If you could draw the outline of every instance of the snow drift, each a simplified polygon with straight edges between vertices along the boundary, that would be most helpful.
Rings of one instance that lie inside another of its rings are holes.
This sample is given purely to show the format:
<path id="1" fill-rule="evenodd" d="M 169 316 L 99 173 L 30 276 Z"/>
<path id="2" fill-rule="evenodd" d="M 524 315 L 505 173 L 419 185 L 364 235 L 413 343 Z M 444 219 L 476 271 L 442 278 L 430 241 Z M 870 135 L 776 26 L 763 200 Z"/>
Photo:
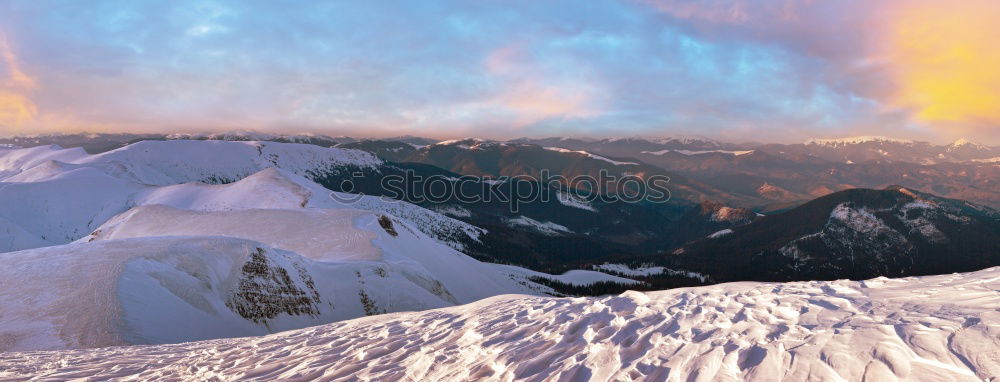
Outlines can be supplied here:
<path id="1" fill-rule="evenodd" d="M 735 283 L 648 293 L 631 292 L 603 298 L 557 298 L 501 296 L 459 307 L 372 317 L 259 337 L 208 341 L 161 346 L 140 346 L 52 352 L 0 353 L 0 378 L 17 380 L 31 377 L 57 379 L 90 377 L 95 378 L 260 380 L 291 379 L 452 380 L 626 380 L 713 381 L 752 380 L 836 381 L 847 380 L 911 381 L 986 380 L 1000 375 L 1000 293 L 1000 267 L 972 273 L 899 279 L 880 278 L 858 282 Z"/>

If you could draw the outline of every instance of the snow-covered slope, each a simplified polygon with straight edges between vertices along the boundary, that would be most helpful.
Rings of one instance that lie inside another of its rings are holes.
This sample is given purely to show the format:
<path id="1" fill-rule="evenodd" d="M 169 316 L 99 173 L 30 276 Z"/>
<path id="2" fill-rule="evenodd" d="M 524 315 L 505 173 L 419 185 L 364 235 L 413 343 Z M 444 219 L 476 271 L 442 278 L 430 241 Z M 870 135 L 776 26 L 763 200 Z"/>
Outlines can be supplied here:
<path id="1" fill-rule="evenodd" d="M 388 213 L 410 222 L 429 235 L 459 249 L 470 240 L 477 240 L 484 231 L 470 225 L 411 204 L 372 197 L 352 197 L 339 200 L 358 199 L 352 204 L 340 202 L 330 197 L 331 192 L 306 177 L 330 171 L 346 171 L 375 168 L 382 162 L 365 152 L 307 145 L 266 142 L 184 141 L 145 141 L 98 155 L 89 155 L 81 149 L 62 149 L 57 146 L 43 146 L 26 149 L 0 151 L 0 219 L 7 220 L 0 229 L 0 251 L 27 249 L 49 244 L 64 244 L 88 234 L 108 219 L 136 205 L 165 204 L 180 208 L 207 211 L 255 208 L 360 208 Z"/>
<path id="2" fill-rule="evenodd" d="M 238 180 L 269 167 L 278 167 L 299 175 L 307 175 L 346 166 L 373 168 L 382 163 L 377 157 L 363 151 L 328 148 L 311 145 L 265 142 L 194 141 L 143 141 L 116 150 L 78 160 L 79 164 L 101 168 L 114 175 L 131 178 L 141 183 L 153 185 L 165 185 L 189 182 L 205 182 L 224 183 Z"/>
<path id="3" fill-rule="evenodd" d="M 158 346 L 124 347 L 56 352 L 0 353 L 0 378 L 16 380 L 36 377 L 52 379 L 95 378 L 260 380 L 293 379 L 432 380 L 536 380 L 763 381 L 785 380 L 804 381 L 939 381 L 990 380 L 1000 375 L 1000 293 L 1000 267 L 972 273 L 914 278 L 786 283 L 739 283 L 647 293 L 627 292 L 619 296 L 596 298 L 557 298 L 501 296 L 459 307 L 366 318 L 265 336 Z"/>
<path id="4" fill-rule="evenodd" d="M 530 281 L 531 276 L 585 284 L 608 280 L 627 282 L 631 280 L 591 271 L 554 276 L 505 265 L 481 263 L 425 235 L 396 218 L 367 211 L 347 209 L 247 209 L 231 211 L 199 212 L 154 205 L 132 208 L 74 244 L 0 254 L 0 332 L 0 351 L 92 347 L 129 344 L 169 343 L 212 338 L 258 335 L 382 313 L 440 308 L 509 293 L 536 294 L 555 293 L 551 289 Z"/>
<path id="5" fill-rule="evenodd" d="M 266 334 L 276 330 L 297 328 L 333 321 L 335 296 L 317 293 L 314 265 L 298 255 L 265 247 L 250 241 L 225 238 L 190 238 L 150 238 L 50 247 L 26 251 L 0 254 L 0 302 L 0 351 L 94 347 L 130 344 L 174 342 L 213 338 Z M 246 319 L 235 308 L 248 305 L 254 308 L 244 312 Z"/>
<path id="6" fill-rule="evenodd" d="M 88 234 L 104 221 L 128 209 L 132 205 L 131 196 L 145 187 L 110 175 L 93 168 L 83 167 L 56 170 L 42 179 L 30 182 L 0 182 L 0 217 L 19 226 L 23 231 L 31 234 L 37 242 L 48 242 L 54 244 L 65 244 Z M 23 176 L 31 172 L 46 170 L 38 166 L 18 175 Z M 24 249 L 15 245 L 14 249 Z"/>
<path id="7" fill-rule="evenodd" d="M 95 155 L 89 155 L 80 148 L 62 149 L 57 146 L 45 146 L 4 152 L 0 152 L 0 181 L 49 161 L 100 169 L 109 175 L 150 185 L 165 185 L 197 181 L 202 182 L 224 183 L 238 180 L 269 167 L 277 167 L 303 176 L 333 168 L 350 166 L 366 168 L 373 168 L 382 163 L 378 158 L 363 151 L 321 147 L 310 145 L 270 142 L 191 141 L 141 141 L 116 150 Z"/>
<path id="8" fill-rule="evenodd" d="M 0 253 L 5 252 L 13 251 L 25 248 L 36 248 L 45 246 L 54 245 L 54 243 L 49 242 L 31 233 L 26 231 L 18 225 L 5 219 L 0 216 Z"/>
<path id="9" fill-rule="evenodd" d="M 219 185 L 198 183 L 188 183 L 152 189 L 136 197 L 135 205 L 162 204 L 184 209 L 203 211 L 224 211 L 259 208 L 278 209 L 301 208 L 319 208 L 330 209 L 353 208 L 381 212 L 407 221 L 424 233 L 459 250 L 463 249 L 463 242 L 478 240 L 485 230 L 406 202 L 370 196 L 334 193 L 303 177 L 279 168 L 269 168 L 233 183 Z"/>

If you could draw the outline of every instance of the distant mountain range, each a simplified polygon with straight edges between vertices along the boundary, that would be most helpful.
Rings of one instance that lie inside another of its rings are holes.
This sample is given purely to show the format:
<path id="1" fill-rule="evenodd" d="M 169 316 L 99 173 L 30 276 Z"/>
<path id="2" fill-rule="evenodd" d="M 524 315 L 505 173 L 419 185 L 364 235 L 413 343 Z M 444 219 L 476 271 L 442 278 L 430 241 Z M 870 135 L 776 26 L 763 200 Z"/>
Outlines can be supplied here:
<path id="1" fill-rule="evenodd" d="M 27 147 L 54 144 L 64 147 L 81 147 L 91 153 L 108 151 L 140 140 L 172 140 L 176 139 L 289 142 L 368 151 L 388 161 L 429 164 L 458 174 L 495 177 L 537 174 L 541 168 L 566 176 L 589 174 L 605 169 L 616 173 L 660 174 L 672 177 L 671 187 L 677 197 L 693 201 L 710 200 L 752 208 L 761 212 L 780 211 L 833 192 L 853 188 L 881 188 L 898 184 L 912 189 L 1000 208 L 1000 149 L 962 139 L 948 145 L 935 145 L 925 142 L 869 136 L 834 139 L 811 139 L 802 144 L 727 143 L 705 138 L 626 138 L 604 139 L 554 138 L 535 139 L 523 138 L 503 142 L 471 138 L 445 141 L 409 136 L 384 139 L 360 139 L 309 134 L 279 135 L 245 131 L 197 134 L 81 134 L 51 135 L 0 139 L 0 145 Z"/>
<path id="2" fill-rule="evenodd" d="M 677 196 L 690 200 L 714 200 L 755 209 L 764 212 L 787 209 L 816 197 L 851 188 L 883 188 L 895 184 L 948 197 L 964 199 L 1000 208 L 1000 149 L 976 144 L 961 140 L 949 145 L 938 145 L 877 137 L 858 137 L 841 140 L 812 140 L 808 144 L 743 146 L 700 139 L 673 140 L 619 139 L 590 140 L 555 138 L 535 140 L 523 139 L 505 142 L 470 139 L 446 141 L 423 146 L 380 140 L 365 140 L 344 144 L 340 146 L 368 151 L 390 161 L 428 164 L 462 174 L 482 176 L 509 176 L 519 174 L 536 174 L 542 169 L 569 176 L 594 173 L 603 169 L 619 173 L 670 175 Z"/>
<path id="3" fill-rule="evenodd" d="M 566 140 L 529 143 L 464 139 L 430 143 L 409 136 L 408 142 L 323 137 L 229 134 L 206 136 L 146 136 L 118 134 L 20 138 L 0 145 L 0 290 L 0 351 L 152 344 L 265 334 L 369 315 L 447 307 L 502 294 L 553 295 L 596 295 L 747 280 L 779 281 L 906 276 L 972 271 L 1000 264 L 1000 213 L 991 207 L 925 192 L 939 185 L 952 193 L 978 189 L 986 200 L 995 194 L 997 163 L 971 161 L 924 164 L 883 160 L 846 164 L 807 154 L 783 154 L 698 140 L 629 141 L 623 140 L 584 141 L 586 149 Z M 671 200 L 624 202 L 591 197 L 624 194 L 619 188 L 584 189 L 526 179 L 544 171 L 565 177 L 592 176 L 600 172 L 643 178 L 670 176 Z M 875 145 L 885 150 L 912 143 L 865 139 L 836 143 L 811 141 L 803 150 L 842 150 L 841 146 Z M 466 200 L 466 196 L 490 194 L 498 199 Z M 873 189 L 856 184 L 905 183 Z M 533 195 L 514 206 L 508 201 L 518 195 Z M 414 178 L 392 188 L 391 179 Z M 43 144 L 56 139 L 74 147 Z M 827 187 L 820 192 L 804 192 L 805 187 Z"/>
<path id="4" fill-rule="evenodd" d="M 816 199 L 784 213 L 763 217 L 749 224 L 714 234 L 686 245 L 674 251 L 667 264 L 710 274 L 716 281 L 753 280 L 797 280 L 845 278 L 864 279 L 882 275 L 890 277 L 941 273 L 945 268 L 950 272 L 972 271 L 1000 264 L 1000 212 L 991 208 L 917 192 L 897 185 L 881 190 L 859 189 L 845 190 Z"/>
<path id="5" fill-rule="evenodd" d="M 749 148 L 702 139 L 617 139 L 589 140 L 558 138 L 501 142 L 469 138 L 431 143 L 427 139 L 405 137 L 409 142 L 309 136 L 284 136 L 243 133 L 211 135 L 85 135 L 20 138 L 7 143 L 26 146 L 55 139 L 82 147 L 110 147 L 113 141 L 125 146 L 129 140 L 198 140 L 300 142 L 306 147 L 333 146 L 346 152 L 367 151 L 387 161 L 348 169 L 337 165 L 309 164 L 308 178 L 333 191 L 356 192 L 415 201 L 425 192 L 423 183 L 408 184 L 404 195 L 389 195 L 382 180 L 408 171 L 423 176 L 450 179 L 445 187 L 472 187 L 474 193 L 498 187 L 493 179 L 526 175 L 537 176 L 542 169 L 569 178 L 605 171 L 617 175 L 669 175 L 672 198 L 669 203 L 605 203 L 598 200 L 584 200 L 564 187 L 514 182 L 501 191 L 509 194 L 517 187 L 532 187 L 550 195 L 547 202 L 532 200 L 514 211 L 500 201 L 471 203 L 455 199 L 415 204 L 473 228 L 424 231 L 480 260 L 518 264 L 554 273 L 604 262 L 627 262 L 650 254 L 667 255 L 684 246 L 683 252 L 694 253 L 697 247 L 686 246 L 707 236 L 765 219 L 781 211 L 801 211 L 807 201 L 817 197 L 838 195 L 855 188 L 884 188 L 896 184 L 919 195 L 929 191 L 990 205 L 997 200 L 1000 164 L 983 161 L 961 161 L 932 164 L 870 160 L 852 164 L 836 162 L 805 152 L 867 153 L 871 151 L 900 152 L 932 148 L 957 153 L 966 150 L 990 156 L 995 149 L 962 141 L 945 147 L 876 137 L 862 137 L 840 140 L 814 140 L 802 145 L 763 145 Z M 267 161 L 238 173 L 181 174 L 182 179 L 139 178 L 142 183 L 165 184 L 176 181 L 232 182 L 272 165 Z M 42 171 L 64 171 L 67 166 L 61 156 L 42 155 L 54 161 L 16 176 L 28 180 Z M 28 235 L 16 234 L 16 243 L 59 242 L 58 235 Z M 71 228 L 63 217 L 63 236 L 72 239 L 95 226 Z M 454 182 L 461 175 L 471 175 L 481 180 L 470 184 Z M 177 161 L 187 154 L 171 151 L 162 160 Z M 411 219 L 424 219 L 396 209 Z M 351 189 L 342 188 L 344 181 L 352 181 Z M 824 220 L 829 211 L 813 214 Z M 102 157 L 113 158 L 123 154 L 108 153 Z M 369 208 L 386 208 L 366 202 Z M 187 150 L 198 146 L 179 145 Z"/>

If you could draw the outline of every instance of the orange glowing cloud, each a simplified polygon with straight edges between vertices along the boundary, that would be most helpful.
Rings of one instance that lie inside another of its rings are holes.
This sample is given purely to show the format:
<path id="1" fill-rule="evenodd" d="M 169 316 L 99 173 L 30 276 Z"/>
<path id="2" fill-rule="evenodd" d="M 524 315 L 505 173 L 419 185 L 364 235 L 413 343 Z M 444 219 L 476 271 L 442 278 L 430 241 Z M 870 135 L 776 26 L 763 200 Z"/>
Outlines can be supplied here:
<path id="1" fill-rule="evenodd" d="M 520 116 L 523 124 L 529 124 L 546 118 L 555 117 L 581 118 L 596 115 L 589 92 L 585 89 L 568 89 L 560 87 L 545 85 L 533 82 L 522 82 L 497 98 L 495 102 L 505 108 L 517 112 Z"/>
<path id="2" fill-rule="evenodd" d="M 935 2 L 913 1 L 900 2 L 893 13 L 886 34 L 889 38 L 885 48 L 899 87 L 894 100 L 897 105 L 917 110 L 916 118 L 926 122 L 940 122 L 977 127 L 995 127 L 1000 125 L 1000 51 L 996 48 L 1000 37 L 1000 2 L 993 0 L 967 0 L 960 2 Z"/>
<path id="3" fill-rule="evenodd" d="M 583 81 L 572 82 L 562 81 L 545 73 L 532 63 L 532 59 L 523 49 L 521 44 L 515 43 L 496 50 L 486 57 L 484 65 L 488 73 L 504 83 L 503 90 L 488 102 L 493 109 L 501 109 L 512 113 L 516 116 L 513 124 L 522 127 L 549 118 L 585 118 L 599 114 L 594 98 L 594 85 Z"/>
<path id="4" fill-rule="evenodd" d="M 0 90 L 0 131 L 7 126 L 19 126 L 35 119 L 37 112 L 35 105 L 28 98 L 16 93 Z"/>
<path id="5" fill-rule="evenodd" d="M 29 89 L 35 87 L 35 81 L 21 70 L 16 56 L 14 52 L 7 41 L 6 37 L 0 35 L 0 55 L 3 59 L 7 70 L 10 82 L 16 86 Z"/>
<path id="6" fill-rule="evenodd" d="M 4 36 L 0 34 L 0 57 L 3 61 L 4 76 L 0 81 L 0 129 L 13 129 L 32 121 L 37 117 L 37 109 L 34 103 L 27 96 L 23 94 L 35 88 L 36 84 L 35 80 L 22 71 L 18 63 L 17 57 Z"/>

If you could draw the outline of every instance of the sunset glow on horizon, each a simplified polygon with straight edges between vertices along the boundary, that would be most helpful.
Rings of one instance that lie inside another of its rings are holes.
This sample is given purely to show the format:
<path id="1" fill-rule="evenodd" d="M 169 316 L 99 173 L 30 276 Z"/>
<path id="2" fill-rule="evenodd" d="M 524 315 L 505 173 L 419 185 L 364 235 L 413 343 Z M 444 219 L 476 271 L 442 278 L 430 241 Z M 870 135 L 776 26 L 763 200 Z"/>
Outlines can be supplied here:
<path id="1" fill-rule="evenodd" d="M 63 2 L 13 0 L 0 4 L 0 135 L 64 132 L 133 132 L 250 130 L 383 136 L 407 134 L 446 137 L 700 135 L 737 140 L 801 141 L 809 137 L 881 135 L 943 142 L 961 137 L 992 144 L 1000 143 L 1000 40 L 1000 3 L 989 0 L 932 1 L 714 0 L 527 1 L 323 2 L 291 7 L 264 1 L 181 1 L 159 4 L 125 1 Z"/>

